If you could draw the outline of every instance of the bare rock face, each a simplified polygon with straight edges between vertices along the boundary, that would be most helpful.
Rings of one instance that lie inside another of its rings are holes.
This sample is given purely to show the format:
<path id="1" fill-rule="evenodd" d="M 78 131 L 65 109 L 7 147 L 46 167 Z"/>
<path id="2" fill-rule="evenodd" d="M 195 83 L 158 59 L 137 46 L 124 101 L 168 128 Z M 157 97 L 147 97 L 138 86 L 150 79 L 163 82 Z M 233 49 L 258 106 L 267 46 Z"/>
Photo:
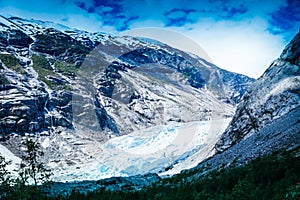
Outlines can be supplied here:
<path id="1" fill-rule="evenodd" d="M 279 118 L 287 113 L 288 113 L 300 105 L 300 47 L 300 31 L 287 46 L 279 58 L 275 60 L 262 76 L 257 80 L 254 83 L 249 91 L 244 95 L 230 124 L 218 142 L 215 147 L 218 152 L 222 152 L 226 149 L 255 133 L 275 119 Z"/>
<path id="2" fill-rule="evenodd" d="M 68 35 L 61 32 L 52 28 L 49 28 L 45 30 L 44 29 L 43 34 L 38 34 L 34 35 L 35 39 L 36 39 L 32 47 L 32 50 L 38 52 L 44 53 L 55 56 L 56 57 L 66 62 L 71 63 L 76 63 L 77 67 L 78 66 L 82 63 L 85 57 L 85 55 L 89 53 L 91 49 L 81 43 L 81 42 L 74 39 Z"/>
<path id="3" fill-rule="evenodd" d="M 11 29 L 6 32 L 4 32 L 0 33 L 0 42 L 1 42 L 0 46 L 5 47 L 10 46 L 18 48 L 28 48 L 30 44 L 34 43 L 33 42 L 32 38 L 31 38 L 26 34 L 20 30 L 15 29 Z"/>
<path id="4" fill-rule="evenodd" d="M 41 91 L 34 94 L 28 95 L 21 92 L 18 87 L 11 86 L 10 89 L 0 91 L 0 113 L 1 135 L 1 139 L 5 139 L 10 133 L 17 132 L 23 133 L 26 132 L 35 132 L 43 128 L 44 128 L 44 107 L 47 97 L 48 99 L 48 94 Z"/>
<path id="5" fill-rule="evenodd" d="M 19 84 L 15 85 L 13 84 L 3 85 L 0 91 L 0 123 L 1 127 L 0 131 L 1 139 L 4 140 L 10 136 L 10 134 L 15 133 L 22 135 L 26 133 L 33 133 L 43 131 L 55 126 L 72 127 L 72 108 L 70 102 L 72 98 L 72 94 L 64 91 L 60 91 L 54 94 L 53 93 L 49 94 L 43 87 L 35 88 L 15 80 Z M 53 115 L 49 114 L 55 111 L 58 114 Z M 11 80 L 17 77 L 11 76 Z"/>
<path id="6" fill-rule="evenodd" d="M 248 77 L 223 70 L 197 56 L 175 49 L 160 42 L 126 36 L 120 37 L 99 33 L 90 33 L 73 29 L 67 27 L 55 26 L 51 23 L 13 17 L 7 18 L 0 16 L 1 21 L 0 44 L 1 75 L 0 80 L 0 131 L 1 139 L 5 140 L 15 133 L 20 135 L 40 133 L 44 131 L 49 133 L 59 127 L 63 127 L 72 131 L 85 127 L 88 131 L 100 132 L 104 135 L 122 135 L 151 126 L 164 125 L 173 122 L 188 122 L 196 120 L 207 120 L 211 118 L 214 108 L 219 108 L 217 115 L 231 116 L 233 112 L 233 106 L 238 102 L 254 79 Z"/>

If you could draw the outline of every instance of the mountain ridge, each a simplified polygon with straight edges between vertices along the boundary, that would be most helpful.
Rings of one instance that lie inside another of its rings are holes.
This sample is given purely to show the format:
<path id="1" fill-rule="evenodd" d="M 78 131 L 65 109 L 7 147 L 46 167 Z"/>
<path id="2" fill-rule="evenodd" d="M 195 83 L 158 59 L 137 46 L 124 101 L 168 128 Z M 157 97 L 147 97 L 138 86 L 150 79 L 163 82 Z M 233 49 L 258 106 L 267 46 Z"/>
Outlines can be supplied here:
<path id="1" fill-rule="evenodd" d="M 129 176 L 147 172 L 160 173 L 174 167 L 175 171 L 193 166 L 202 159 L 211 154 L 202 151 L 212 148 L 234 111 L 234 107 L 253 80 L 246 76 L 226 71 L 192 54 L 181 51 L 159 42 L 127 36 L 115 36 L 103 33 L 90 33 L 53 24 L 54 23 L 12 17 L 8 19 L 2 17 L 0 29 L 1 88 L 0 95 L 0 136 L 3 144 L 17 156 L 21 156 L 24 140 L 29 137 L 39 141 L 45 154 L 44 162 L 55 171 L 56 180 L 67 181 L 108 177 L 122 175 Z M 152 157 L 145 157 L 130 153 L 135 149 L 140 151 L 148 146 L 150 141 L 154 141 L 170 155 L 161 158 L 163 150 L 153 154 L 149 152 Z M 187 134 L 186 142 L 188 146 L 184 147 L 177 141 L 187 130 L 193 130 L 194 134 Z M 120 165 L 118 159 L 127 158 L 131 161 L 126 165 Z M 209 124 L 214 121 L 219 125 L 209 128 Z M 107 157 L 103 151 L 115 155 Z M 155 134 L 149 134 L 149 129 L 155 130 Z M 116 144 L 120 144 L 124 150 L 120 150 Z M 142 141 L 139 137 L 150 137 Z M 89 173 L 84 172 L 88 167 Z M 122 135 L 122 140 L 118 139 Z"/>
<path id="2" fill-rule="evenodd" d="M 218 72 L 219 69 L 215 66 L 204 62 L 202 66 L 213 66 L 215 71 L 211 72 L 204 67 L 200 68 L 193 68 L 191 61 L 195 64 L 197 60 L 179 50 L 174 51 L 180 56 L 168 54 L 167 49 L 176 50 L 164 44 L 165 49 L 158 50 L 160 47 L 155 44 L 146 43 L 130 37 L 115 37 L 104 35 L 100 33 L 90 34 L 86 32 L 69 29 L 63 32 L 50 28 L 44 28 L 42 25 L 46 22 L 28 20 L 24 20 L 20 18 L 11 17 L 8 22 L 14 25 L 8 29 L 7 26 L 3 26 L 2 35 L 2 51 L 15 55 L 21 65 L 16 68 L 24 73 L 37 73 L 39 81 L 42 81 L 47 84 L 49 89 L 55 89 L 60 84 L 67 85 L 73 77 L 75 71 L 81 66 L 85 56 L 97 45 L 104 45 L 105 50 L 101 50 L 104 52 L 108 49 L 120 45 L 116 51 L 106 52 L 106 55 L 112 53 L 113 56 L 115 53 L 120 54 L 120 48 L 123 51 L 127 49 L 129 58 L 125 58 L 125 53 L 119 58 L 123 62 L 132 62 L 129 54 L 135 54 L 131 46 L 134 45 L 134 39 L 137 45 L 141 45 L 141 52 L 136 52 L 138 55 L 149 54 L 151 63 L 159 62 L 177 70 L 187 77 L 187 81 L 192 87 L 199 88 L 204 87 L 204 85 L 210 85 L 211 90 L 222 95 L 223 91 L 230 92 L 222 96 L 235 104 L 243 94 L 248 85 L 252 80 L 244 76 L 232 73 L 222 70 Z M 120 78 L 117 68 L 132 69 L 135 65 L 122 64 L 119 61 L 111 64 L 103 59 L 105 65 L 108 65 L 108 69 L 112 70 L 105 75 L 111 74 Z M 215 85 L 222 84 L 223 80 L 219 78 L 233 75 L 237 77 L 235 83 L 230 83 L 228 77 L 225 85 L 220 88 L 216 87 L 212 80 L 219 82 Z M 116 81 L 116 77 L 107 77 L 115 80 L 104 80 L 104 84 L 113 83 L 110 81 Z M 103 96 L 109 87 L 105 86 L 101 89 Z M 17 46 L 15 47 L 13 35 L 16 35 Z M 155 51 L 157 50 L 163 57 L 159 58 Z M 138 65 L 144 63 L 137 60 L 137 63 L 131 63 Z M 149 45 L 153 48 L 145 49 L 145 45 Z M 181 65 L 186 68 L 181 69 L 175 65 Z M 33 61 L 34 61 L 42 66 L 35 66 Z M 19 46 L 24 49 L 16 51 Z M 70 117 L 63 121 L 71 121 Z M 137 59 L 144 60 L 142 56 Z M 178 64 L 175 59 L 179 59 Z M 158 61 L 160 58 L 165 60 Z M 56 26 L 50 23 L 50 26 Z M 10 60 L 15 58 L 6 58 Z M 7 28 L 8 32 L 4 32 Z M 51 56 L 55 59 L 51 60 Z M 46 102 L 46 98 L 42 101 Z M 212 79 L 209 75 L 212 74 Z M 237 86 L 241 88 L 234 88 Z M 9 33 L 15 31 L 14 33 Z"/>
<path id="3" fill-rule="evenodd" d="M 275 151 L 282 151 L 299 147 L 299 87 L 299 53 L 300 33 L 288 44 L 279 59 L 275 60 L 262 76 L 252 84 L 253 79 L 224 70 L 192 54 L 175 49 L 165 44 L 127 36 L 120 37 L 102 33 L 90 33 L 73 29 L 59 30 L 52 27 L 43 27 L 43 22 L 34 22 L 13 17 L 7 21 L 3 17 L 0 23 L 0 84 L 0 125 L 1 148 L 13 156 L 14 163 L 19 161 L 26 137 L 34 138 L 40 143 L 45 154 L 44 162 L 55 172 L 54 180 L 62 182 L 69 181 L 79 181 L 86 180 L 81 184 L 91 184 L 87 181 L 108 178 L 102 181 L 104 185 L 120 188 L 128 183 L 139 188 L 160 180 L 159 176 L 166 176 L 186 170 L 197 171 L 188 180 L 197 179 L 211 170 L 242 165 L 258 157 L 268 155 Z M 129 176 L 129 178 L 109 178 L 117 176 Z M 235 115 L 233 107 L 239 103 Z M 15 23 L 11 28 L 4 24 Z M 26 27 L 20 30 L 19 26 Z"/>

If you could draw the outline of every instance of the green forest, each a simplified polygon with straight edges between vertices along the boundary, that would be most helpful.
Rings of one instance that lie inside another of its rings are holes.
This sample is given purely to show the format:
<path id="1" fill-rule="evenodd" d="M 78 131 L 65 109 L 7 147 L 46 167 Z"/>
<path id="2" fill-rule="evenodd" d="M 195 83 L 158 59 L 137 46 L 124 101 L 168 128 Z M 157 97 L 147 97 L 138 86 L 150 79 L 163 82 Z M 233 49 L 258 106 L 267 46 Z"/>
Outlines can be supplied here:
<path id="1" fill-rule="evenodd" d="M 162 179 L 161 181 L 139 190 L 117 191 L 111 191 L 104 188 L 92 192 L 84 193 L 74 190 L 69 194 L 59 194 L 51 196 L 45 192 L 45 188 L 49 188 L 51 184 L 47 179 L 40 179 L 45 182 L 41 187 L 34 184 L 28 185 L 21 182 L 11 185 L 3 178 L 5 174 L 3 160 L 1 162 L 1 190 L 0 199 L 59 199 L 63 200 L 68 199 L 76 200 L 89 199 L 112 199 L 110 200 L 119 199 L 158 199 L 162 200 L 173 199 L 205 199 L 240 200 L 260 199 L 264 200 L 276 199 L 280 200 L 284 199 L 293 200 L 300 199 L 300 168 L 299 149 L 291 151 L 279 153 L 256 159 L 243 166 L 231 168 L 224 168 L 213 171 L 197 178 L 194 175 L 200 172 L 199 170 L 190 171 L 176 175 L 170 178 Z M 33 159 L 27 156 L 27 160 Z M 44 177 L 35 174 L 36 177 Z"/>

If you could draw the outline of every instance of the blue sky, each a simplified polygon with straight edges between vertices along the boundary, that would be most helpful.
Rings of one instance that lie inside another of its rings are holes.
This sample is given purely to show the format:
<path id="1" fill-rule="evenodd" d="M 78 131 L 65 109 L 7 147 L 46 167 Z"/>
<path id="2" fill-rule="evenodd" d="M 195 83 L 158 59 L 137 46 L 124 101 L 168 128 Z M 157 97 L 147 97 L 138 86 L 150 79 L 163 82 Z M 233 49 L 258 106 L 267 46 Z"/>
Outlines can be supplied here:
<path id="1" fill-rule="evenodd" d="M 256 78 L 261 75 L 271 62 L 280 55 L 280 53 L 284 47 L 298 31 L 300 27 L 300 0 L 250 0 L 246 1 L 230 0 L 191 0 L 187 1 L 181 0 L 119 0 L 115 1 L 109 0 L 104 1 L 92 0 L 53 0 L 49 1 L 31 0 L 0 0 L 0 13 L 7 15 L 13 15 L 26 18 L 33 18 L 57 22 L 69 26 L 94 32 L 99 31 L 117 34 L 121 32 L 139 28 L 154 27 L 174 30 L 190 38 L 204 49 L 214 63 L 223 68 L 248 75 Z"/>

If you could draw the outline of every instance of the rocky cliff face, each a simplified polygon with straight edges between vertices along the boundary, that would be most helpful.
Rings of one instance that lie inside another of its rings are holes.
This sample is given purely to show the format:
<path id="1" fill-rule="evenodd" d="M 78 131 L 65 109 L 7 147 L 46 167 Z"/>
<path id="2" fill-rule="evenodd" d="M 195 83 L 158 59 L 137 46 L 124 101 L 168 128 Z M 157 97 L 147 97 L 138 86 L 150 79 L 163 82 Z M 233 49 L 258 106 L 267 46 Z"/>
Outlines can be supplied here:
<path id="1" fill-rule="evenodd" d="M 226 149 L 257 132 L 274 120 L 290 112 L 300 105 L 300 31 L 284 50 L 278 59 L 274 61 L 266 71 L 259 79 L 255 81 L 250 90 L 246 93 L 242 99 L 230 124 L 216 145 L 217 152 L 222 152 Z"/>
<path id="2" fill-rule="evenodd" d="M 0 16 L 0 53 L 1 67 L 0 84 L 0 136 L 2 140 L 6 140 L 14 133 L 20 135 L 52 131 L 59 127 L 64 127 L 71 130 L 86 126 L 97 132 L 101 131 L 106 135 L 127 134 L 133 131 L 160 124 L 166 124 L 172 121 L 186 122 L 196 120 L 208 119 L 212 117 L 213 108 L 219 107 L 218 114 L 231 115 L 233 111 L 233 105 L 239 100 L 253 80 L 245 76 L 222 70 L 214 65 L 194 55 L 180 51 L 161 43 L 141 38 L 123 37 L 115 37 L 100 33 L 92 33 L 76 30 L 49 22 L 44 22 L 36 20 L 26 20 L 13 17 L 7 18 Z"/>

